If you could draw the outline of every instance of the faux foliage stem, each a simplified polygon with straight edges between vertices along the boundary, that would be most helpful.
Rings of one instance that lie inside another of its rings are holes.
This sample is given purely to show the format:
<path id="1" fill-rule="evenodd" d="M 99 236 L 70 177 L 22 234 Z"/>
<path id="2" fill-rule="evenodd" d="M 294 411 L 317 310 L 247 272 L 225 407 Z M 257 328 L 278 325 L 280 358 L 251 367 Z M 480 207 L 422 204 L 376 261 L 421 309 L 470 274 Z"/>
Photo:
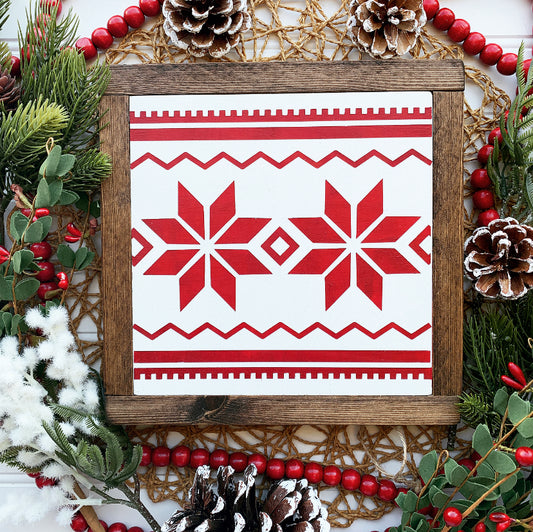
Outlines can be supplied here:
<path id="1" fill-rule="evenodd" d="M 161 532 L 161 528 L 155 519 L 151 514 L 144 504 L 143 504 L 137 491 L 134 492 L 124 483 L 117 487 L 135 506 L 135 507 L 144 518 L 147 522 L 152 528 L 153 532 Z M 135 486 L 138 486 L 137 481 Z"/>

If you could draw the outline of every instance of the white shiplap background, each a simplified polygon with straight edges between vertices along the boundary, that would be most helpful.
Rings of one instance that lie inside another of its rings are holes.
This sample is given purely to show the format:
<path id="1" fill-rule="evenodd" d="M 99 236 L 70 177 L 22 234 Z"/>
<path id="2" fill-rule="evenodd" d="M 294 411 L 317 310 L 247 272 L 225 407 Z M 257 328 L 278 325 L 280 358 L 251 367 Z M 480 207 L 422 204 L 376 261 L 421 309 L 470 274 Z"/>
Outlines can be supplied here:
<path id="1" fill-rule="evenodd" d="M 533 41 L 531 33 L 533 20 L 531 0 L 441 0 L 441 6 L 451 8 L 458 18 L 465 18 L 471 23 L 472 31 L 480 31 L 486 35 L 488 42 L 497 42 L 504 48 L 504 52 L 516 52 L 522 40 L 526 42 L 529 58 Z M 64 11 L 70 8 L 80 17 L 79 36 L 88 36 L 96 27 L 105 26 L 110 16 L 122 13 L 127 6 L 135 4 L 135 0 L 63 0 Z M 17 36 L 17 26 L 19 21 L 24 24 L 26 10 L 31 4 L 31 0 L 12 0 L 12 7 L 10 19 L 0 34 L 0 38 L 8 42 L 13 52 L 18 55 Z M 35 489 L 32 479 L 0 465 L 0 503 L 8 493 L 15 493 L 24 489 Z M 99 517 L 110 524 L 119 520 L 129 526 L 140 526 L 147 532 L 148 527 L 136 512 L 120 507 L 111 506 L 98 510 Z M 53 515 L 49 515 L 36 523 L 30 525 L 9 523 L 0 525 L 1 532 L 25 532 L 29 530 L 38 530 L 42 532 L 52 532 L 69 531 L 70 527 L 60 527 L 55 521 Z M 381 530 L 398 522 L 398 512 L 385 516 L 380 522 L 359 521 L 353 524 L 349 531 L 366 532 Z M 493 67 L 484 69 L 492 78 L 497 86 L 504 88 L 510 94 L 514 94 L 516 86 L 514 79 L 502 76 Z M 171 502 L 155 504 L 146 503 L 161 524 L 175 509 L 175 504 Z M 477 59 L 468 58 L 467 61 L 476 67 L 483 68 Z M 285 1 L 299 7 L 305 0 Z M 330 6 L 337 0 L 323 0 L 324 7 Z M 26 511 L 20 502 L 21 507 L 12 509 L 22 513 Z M 467 97 L 475 98 L 475 94 L 467 89 Z M 91 331 L 80 331 L 90 336 Z"/>

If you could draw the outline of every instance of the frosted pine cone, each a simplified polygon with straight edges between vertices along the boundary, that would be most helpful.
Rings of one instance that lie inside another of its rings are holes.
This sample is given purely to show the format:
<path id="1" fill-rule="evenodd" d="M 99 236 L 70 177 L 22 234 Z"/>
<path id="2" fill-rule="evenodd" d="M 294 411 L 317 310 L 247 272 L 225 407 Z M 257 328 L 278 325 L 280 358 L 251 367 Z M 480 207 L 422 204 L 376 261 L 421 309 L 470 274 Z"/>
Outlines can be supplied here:
<path id="1" fill-rule="evenodd" d="M 481 227 L 475 230 L 472 236 L 468 238 L 465 244 L 465 270 L 468 277 L 475 282 L 475 289 L 485 296 L 491 298 L 500 298 L 510 300 L 516 299 L 524 295 L 533 285 L 533 228 L 519 223 L 513 217 L 491 221 L 487 227 Z"/>
<path id="2" fill-rule="evenodd" d="M 197 57 L 208 55 L 215 58 L 219 58 L 223 56 L 236 46 L 239 40 L 240 33 L 248 29 L 251 24 L 251 18 L 247 11 L 247 0 L 165 0 L 163 4 L 164 26 L 165 31 L 175 45 Z"/>
<path id="3" fill-rule="evenodd" d="M 423 0 L 351 0 L 349 12 L 350 16 L 348 20 L 348 31 L 353 42 L 361 50 L 377 58 L 387 58 L 397 55 L 403 55 L 413 48 L 422 28 L 425 24 L 427 19 L 423 6 Z"/>
<path id="4" fill-rule="evenodd" d="M 5 111 L 8 111 L 16 109 L 18 101 L 20 97 L 20 90 L 15 84 L 15 79 L 7 70 L 5 71 L 0 70 L 0 101 Z"/>

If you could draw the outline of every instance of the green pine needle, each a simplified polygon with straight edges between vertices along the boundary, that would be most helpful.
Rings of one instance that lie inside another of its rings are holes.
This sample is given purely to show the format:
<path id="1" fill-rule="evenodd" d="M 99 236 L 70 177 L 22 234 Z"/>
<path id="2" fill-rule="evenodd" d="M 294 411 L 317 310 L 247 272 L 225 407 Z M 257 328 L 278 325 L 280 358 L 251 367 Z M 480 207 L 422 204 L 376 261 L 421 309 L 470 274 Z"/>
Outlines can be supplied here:
<path id="1" fill-rule="evenodd" d="M 0 30 L 2 29 L 9 16 L 9 11 L 11 3 L 11 0 L 0 0 Z"/>

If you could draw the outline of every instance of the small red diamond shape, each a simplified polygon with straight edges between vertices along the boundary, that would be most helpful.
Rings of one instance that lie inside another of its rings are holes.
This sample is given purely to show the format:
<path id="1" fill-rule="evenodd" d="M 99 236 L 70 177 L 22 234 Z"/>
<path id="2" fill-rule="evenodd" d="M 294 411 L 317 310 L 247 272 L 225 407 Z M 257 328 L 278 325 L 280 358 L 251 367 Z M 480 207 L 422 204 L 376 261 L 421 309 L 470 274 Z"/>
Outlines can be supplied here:
<path id="1" fill-rule="evenodd" d="M 281 265 L 300 247 L 297 243 L 286 231 L 279 227 L 261 246 L 268 255 L 280 265 Z M 285 249 L 281 253 L 276 250 L 277 247 Z"/>
<path id="2" fill-rule="evenodd" d="M 136 240 L 142 247 L 140 251 L 134 256 L 132 256 L 132 262 L 133 266 L 136 266 L 149 252 L 153 247 L 151 243 L 146 240 L 134 227 L 131 232 L 132 240 Z"/>

